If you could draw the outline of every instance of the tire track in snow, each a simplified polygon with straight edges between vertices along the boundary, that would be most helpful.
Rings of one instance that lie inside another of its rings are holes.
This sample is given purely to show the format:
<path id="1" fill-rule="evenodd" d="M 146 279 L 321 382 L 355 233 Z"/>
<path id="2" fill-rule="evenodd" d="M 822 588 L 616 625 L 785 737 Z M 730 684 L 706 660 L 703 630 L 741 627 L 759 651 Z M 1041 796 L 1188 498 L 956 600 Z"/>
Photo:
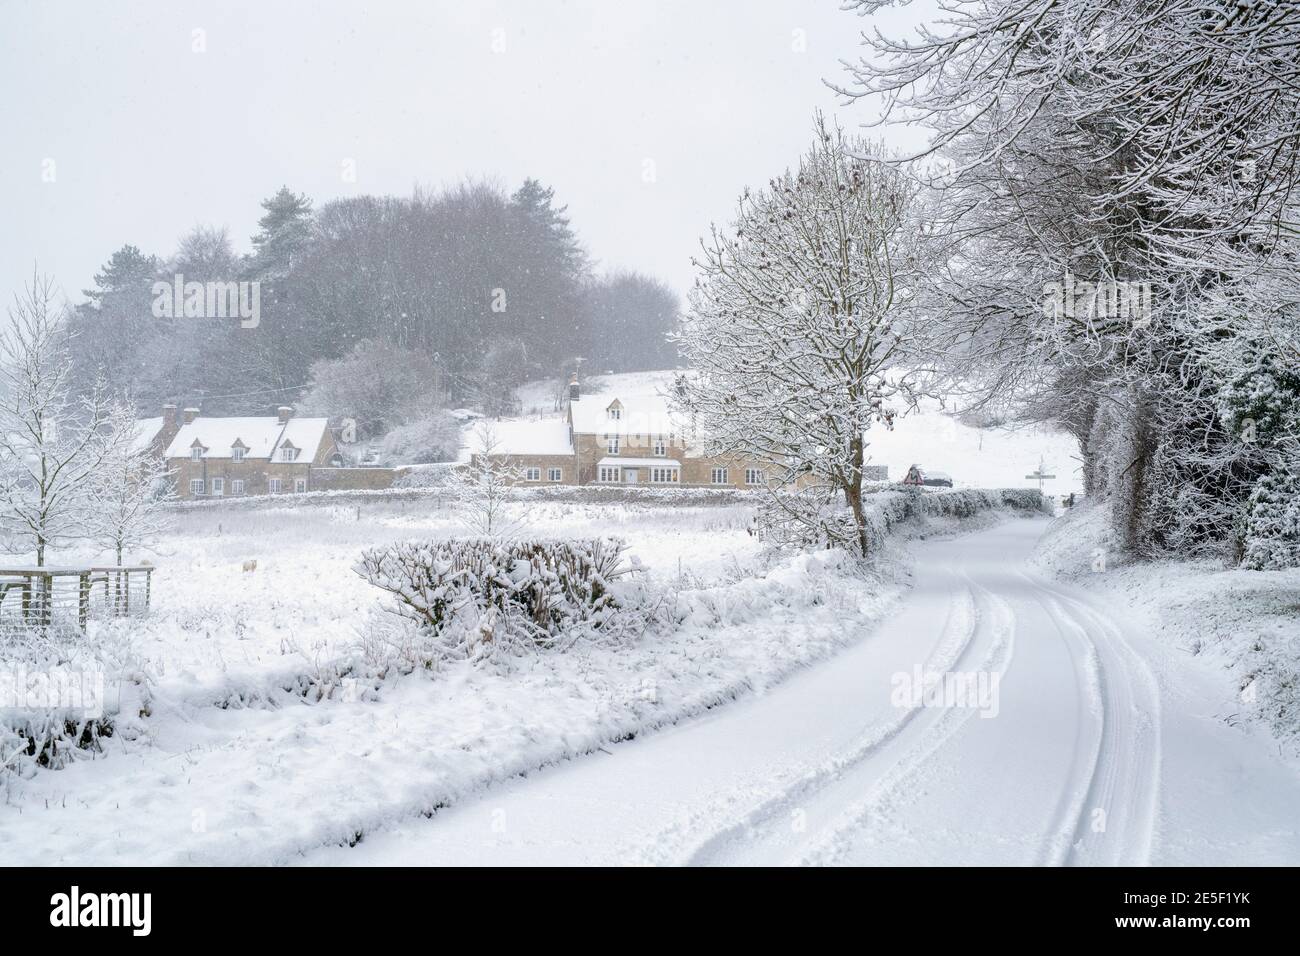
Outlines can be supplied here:
<path id="1" fill-rule="evenodd" d="M 1055 832 L 1044 848 L 1043 863 L 1061 865 L 1147 865 L 1153 848 L 1158 810 L 1160 763 L 1160 701 L 1158 687 L 1146 661 L 1130 647 L 1122 632 L 1111 619 L 1068 591 L 1022 573 L 1062 632 L 1070 631 L 1075 641 L 1076 678 L 1089 698 L 1094 719 L 1093 743 L 1086 759 L 1078 761 L 1058 814 Z"/>
<path id="2" fill-rule="evenodd" d="M 916 750 L 908 743 L 919 734 L 933 733 L 929 729 L 915 730 L 918 717 L 945 713 L 917 705 L 904 710 L 894 719 L 869 726 L 851 749 L 806 772 L 736 820 L 715 831 L 690 853 L 686 862 L 691 865 L 711 865 L 745 863 L 757 857 L 781 857 L 786 844 L 798 838 L 791 823 L 793 815 L 815 801 L 834 801 L 840 791 L 858 792 L 850 775 L 869 764 L 874 765 L 896 750 L 903 750 L 902 761 Z M 976 585 L 961 571 L 959 588 L 952 593 L 942 638 L 923 666 L 923 671 L 943 673 L 970 668 L 961 666 L 973 655 L 983 615 L 975 600 Z M 994 645 L 981 656 L 997 655 L 1001 645 L 995 636 Z M 934 720 L 921 723 L 944 723 L 940 715 Z M 957 728 L 944 729 L 944 739 Z"/>
<path id="3" fill-rule="evenodd" d="M 948 707 L 937 711 L 938 718 L 926 728 L 907 752 L 876 781 L 865 797 L 854 801 L 805 850 L 796 862 L 800 865 L 831 865 L 841 862 L 854 846 L 858 835 L 883 813 L 905 787 L 916 779 L 935 753 L 945 746 L 978 711 L 970 707 Z M 1015 613 L 1007 602 L 987 589 L 972 582 L 970 586 L 978 592 L 985 609 L 980 619 L 988 624 L 990 632 L 989 648 L 976 669 L 998 673 L 1000 679 L 1005 676 L 1015 653 Z M 907 786 L 906 793 L 915 792 L 916 788 Z"/>

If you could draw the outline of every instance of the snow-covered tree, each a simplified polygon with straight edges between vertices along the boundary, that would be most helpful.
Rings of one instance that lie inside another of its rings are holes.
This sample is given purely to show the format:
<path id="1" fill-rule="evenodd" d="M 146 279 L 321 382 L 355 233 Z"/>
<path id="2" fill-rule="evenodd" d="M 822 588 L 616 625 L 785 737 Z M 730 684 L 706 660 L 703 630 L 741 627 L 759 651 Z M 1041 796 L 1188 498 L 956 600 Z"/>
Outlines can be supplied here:
<path id="1" fill-rule="evenodd" d="M 171 474 L 161 456 L 140 439 L 136 408 L 131 402 L 119 401 L 111 406 L 104 426 L 109 439 L 109 449 L 95 477 L 97 504 L 91 520 L 91 530 L 97 542 L 114 552 L 116 565 L 122 565 L 125 551 L 146 545 L 168 526 L 170 514 L 165 505 L 175 497 L 170 485 Z"/>
<path id="2" fill-rule="evenodd" d="M 515 486 L 524 478 L 523 470 L 500 452 L 500 443 L 491 422 L 481 422 L 473 430 L 470 461 L 452 470 L 450 487 L 455 507 L 465 522 L 474 532 L 488 538 L 500 539 L 508 537 L 520 530 L 523 523 L 512 507 Z"/>
<path id="3" fill-rule="evenodd" d="M 310 368 L 311 382 L 298 408 L 304 413 L 353 420 L 358 439 L 375 438 L 396 427 L 428 417 L 446 405 L 440 367 L 425 354 L 395 346 L 381 339 L 367 339 L 359 342 L 343 357 L 314 362 Z"/>
<path id="4" fill-rule="evenodd" d="M 679 378 L 677 398 L 713 454 L 768 461 L 777 511 L 826 539 L 866 555 L 872 546 L 863 504 L 863 466 L 867 459 L 866 431 L 873 423 L 892 422 L 891 399 L 910 394 L 909 374 L 899 369 L 907 324 L 907 287 L 916 247 L 911 215 L 914 187 L 896 167 L 865 157 L 868 147 L 817 117 L 815 142 L 794 168 L 741 198 L 735 221 L 728 229 L 714 227 L 696 264 L 700 272 L 677 340 L 692 374 Z M 825 505 L 834 497 L 852 514 L 848 523 L 834 518 Z M 797 481 L 802 490 L 788 494 Z"/>
<path id="5" fill-rule="evenodd" d="M 87 536 L 90 519 L 99 506 L 96 478 L 113 444 L 104 428 L 109 408 L 102 388 L 92 388 L 84 398 L 73 397 L 68 342 L 62 314 L 56 306 L 53 280 L 36 275 L 9 310 L 10 326 L 0 337 L 0 523 L 6 547 L 11 551 L 34 552 L 37 565 L 44 566 L 48 550 L 70 539 Z"/>
<path id="6" fill-rule="evenodd" d="M 1134 551 L 1195 550 L 1229 540 L 1256 479 L 1284 468 L 1285 439 L 1269 449 L 1250 441 L 1222 413 L 1221 385 L 1235 380 L 1246 393 L 1258 343 L 1272 341 L 1280 358 L 1295 363 L 1300 276 L 1295 196 L 1300 177 L 1300 7 L 1275 0 L 1156 0 L 1142 5 L 1103 0 L 943 0 L 944 14 L 911 38 L 864 33 L 867 52 L 843 92 L 869 99 L 884 120 L 929 125 L 937 244 L 945 250 L 945 268 L 933 270 L 924 293 L 928 311 L 943 318 L 950 334 L 940 356 L 954 381 L 972 390 L 963 400 L 995 406 L 1017 418 L 1059 423 L 1081 439 L 1088 493 L 1109 500 L 1119 542 Z M 1148 283 L 1152 304 L 1140 309 L 1044 309 L 1045 289 L 1065 282 L 1096 302 L 1095 291 L 1128 282 Z M 847 5 L 866 16 L 889 4 L 882 0 L 853 0 Z"/>

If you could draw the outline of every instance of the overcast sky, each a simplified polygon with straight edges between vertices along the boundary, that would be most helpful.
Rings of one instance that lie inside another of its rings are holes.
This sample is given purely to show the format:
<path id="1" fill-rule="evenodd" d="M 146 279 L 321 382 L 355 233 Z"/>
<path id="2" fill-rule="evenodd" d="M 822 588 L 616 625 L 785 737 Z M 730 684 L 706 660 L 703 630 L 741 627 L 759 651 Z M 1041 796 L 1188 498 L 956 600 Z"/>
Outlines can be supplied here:
<path id="1" fill-rule="evenodd" d="M 316 202 L 363 193 L 408 194 L 416 184 L 436 187 L 469 176 L 491 178 L 512 191 L 526 175 L 552 185 L 600 267 L 629 267 L 659 275 L 682 292 L 693 278 L 689 260 L 709 222 L 728 220 L 736 194 L 789 166 L 809 141 L 812 111 L 819 106 L 851 126 L 869 118 L 865 104 L 841 108 L 822 80 L 843 78 L 839 60 L 855 57 L 864 20 L 840 10 L 838 0 L 718 0 L 473 2 L 174 2 L 0 2 L 0 292 L 6 302 L 37 261 L 75 302 L 108 255 L 127 241 L 164 257 L 194 224 L 227 225 L 239 251 L 248 251 L 262 200 L 284 183 Z M 891 143 L 910 148 L 921 142 L 919 135 L 890 132 Z M 881 23 L 913 22 L 919 13 L 889 11 Z M 343 178 L 349 160 L 356 182 Z"/>

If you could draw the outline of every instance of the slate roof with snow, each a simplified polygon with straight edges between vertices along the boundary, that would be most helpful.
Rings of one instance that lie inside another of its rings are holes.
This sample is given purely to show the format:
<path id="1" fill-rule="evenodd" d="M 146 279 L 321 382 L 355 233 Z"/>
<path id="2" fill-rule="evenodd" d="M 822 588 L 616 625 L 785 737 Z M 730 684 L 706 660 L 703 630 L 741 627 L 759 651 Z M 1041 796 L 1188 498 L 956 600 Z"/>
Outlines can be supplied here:
<path id="1" fill-rule="evenodd" d="M 161 431 L 165 421 L 163 417 L 154 417 L 156 418 L 138 419 L 135 423 L 135 429 L 130 446 L 132 451 L 142 451 L 148 448 Z"/>
<path id="2" fill-rule="evenodd" d="M 276 450 L 287 441 L 299 450 L 297 459 L 303 461 L 314 460 L 327 433 L 328 423 L 327 418 L 292 418 L 285 426 L 284 431 L 276 445 Z"/>
<path id="3" fill-rule="evenodd" d="M 309 461 L 314 458 L 327 432 L 329 421 L 325 418 L 290 419 L 286 424 L 273 417 L 199 417 L 181 427 L 165 451 L 166 458 L 189 458 L 196 440 L 204 447 L 204 459 L 227 459 L 231 457 L 231 449 L 237 440 L 245 445 L 245 458 L 270 459 L 286 437 L 300 451 L 296 460 Z"/>
<path id="4" fill-rule="evenodd" d="M 687 431 L 687 420 L 672 412 L 666 392 L 670 382 L 664 377 L 622 375 L 611 377 L 591 393 L 580 391 L 580 398 L 570 405 L 575 433 L 605 435 L 684 435 Z M 618 418 L 609 418 L 609 407 L 617 401 L 621 407 Z"/>
<path id="5" fill-rule="evenodd" d="M 555 419 L 495 421 L 488 425 L 496 441 L 495 454 L 522 455 L 572 455 L 574 451 L 566 419 Z M 473 453 L 478 451 L 479 440 L 475 432 L 475 426 L 470 428 L 467 438 L 468 452 Z"/>

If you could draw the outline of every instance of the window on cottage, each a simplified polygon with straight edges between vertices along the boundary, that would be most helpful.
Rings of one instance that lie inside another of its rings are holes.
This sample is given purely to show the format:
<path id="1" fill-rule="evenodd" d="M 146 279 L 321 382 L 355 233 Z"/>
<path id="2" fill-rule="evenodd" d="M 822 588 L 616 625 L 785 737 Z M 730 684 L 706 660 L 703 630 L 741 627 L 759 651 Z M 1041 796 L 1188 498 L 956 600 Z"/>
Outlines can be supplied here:
<path id="1" fill-rule="evenodd" d="M 659 437 L 654 440 L 653 449 L 653 455 L 661 457 L 666 455 L 666 446 L 663 438 Z"/>
<path id="2" fill-rule="evenodd" d="M 549 480 L 553 482 L 559 482 L 563 480 L 562 468 L 550 468 L 548 474 Z"/>
<path id="3" fill-rule="evenodd" d="M 277 478 L 273 478 L 269 480 L 269 490 L 271 494 L 280 493 L 282 489 L 282 480 Z"/>
<path id="4" fill-rule="evenodd" d="M 529 481 L 539 481 L 541 477 L 541 472 L 540 467 L 527 467 L 525 473 L 525 479 Z"/>
<path id="5" fill-rule="evenodd" d="M 220 496 L 224 495 L 224 478 L 217 477 L 212 479 L 212 494 L 215 496 Z"/>
<path id="6" fill-rule="evenodd" d="M 599 469 L 599 476 L 598 480 L 601 482 L 616 482 L 620 481 L 620 469 L 615 466 L 601 466 Z"/>
<path id="7" fill-rule="evenodd" d="M 281 455 L 282 461 L 289 462 L 295 461 L 298 453 L 298 449 L 288 445 L 281 447 Z"/>
<path id="8" fill-rule="evenodd" d="M 295 493 L 305 493 L 307 489 L 307 484 L 306 479 L 298 478 L 300 479 L 295 479 Z"/>
<path id="9" fill-rule="evenodd" d="M 619 436 L 615 435 L 613 436 L 608 436 L 607 445 L 607 450 L 609 454 L 619 454 L 620 448 L 620 440 Z"/>
<path id="10" fill-rule="evenodd" d="M 244 493 L 244 487 L 245 483 L 244 480 L 238 479 L 233 479 L 231 483 L 232 495 L 240 495 Z"/>
<path id="11" fill-rule="evenodd" d="M 243 462 L 245 450 L 242 446 L 233 446 L 231 450 L 231 458 L 232 462 Z"/>
<path id="12" fill-rule="evenodd" d="M 711 484 L 728 484 L 729 480 L 728 469 L 724 467 L 722 468 L 713 468 L 711 471 Z"/>
<path id="13" fill-rule="evenodd" d="M 608 409 L 608 418 L 611 420 L 619 420 L 621 417 L 621 408 L 613 407 Z"/>
<path id="14" fill-rule="evenodd" d="M 657 467 L 651 469 L 651 479 L 652 483 L 676 483 L 679 479 L 679 471 L 675 468 L 661 468 Z"/>
<path id="15" fill-rule="evenodd" d="M 196 446 L 191 448 L 191 460 L 197 461 L 202 459 L 203 448 Z"/>
<path id="16" fill-rule="evenodd" d="M 754 468 L 747 468 L 745 474 L 745 483 L 748 485 L 759 485 L 764 483 L 764 474 L 763 470 Z"/>
<path id="17" fill-rule="evenodd" d="M 191 495 L 202 495 L 204 491 L 204 483 L 202 479 L 191 479 L 189 484 Z"/>

